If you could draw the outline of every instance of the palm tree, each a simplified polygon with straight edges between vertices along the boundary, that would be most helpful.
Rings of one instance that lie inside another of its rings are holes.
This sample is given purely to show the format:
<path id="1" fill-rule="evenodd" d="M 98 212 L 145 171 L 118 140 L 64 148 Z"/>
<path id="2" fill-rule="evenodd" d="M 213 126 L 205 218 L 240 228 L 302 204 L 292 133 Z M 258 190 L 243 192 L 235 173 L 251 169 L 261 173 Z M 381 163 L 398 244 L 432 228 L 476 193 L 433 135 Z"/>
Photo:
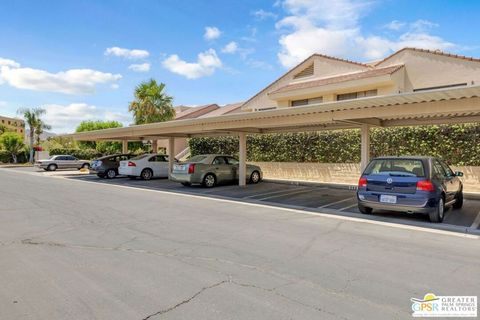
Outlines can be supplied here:
<path id="1" fill-rule="evenodd" d="M 141 82 L 135 89 L 134 94 L 135 100 L 130 103 L 129 107 L 129 111 L 133 112 L 133 115 L 135 124 L 142 124 L 172 120 L 175 115 L 175 111 L 172 106 L 173 98 L 164 92 L 165 84 L 162 83 L 158 84 L 153 78 L 148 81 Z"/>
<path id="2" fill-rule="evenodd" d="M 25 121 L 29 128 L 29 137 L 30 155 L 29 160 L 32 164 L 34 160 L 34 142 L 35 132 L 41 121 L 40 117 L 46 113 L 45 109 L 39 108 L 31 108 L 33 109 L 26 108 L 22 108 L 17 111 L 18 113 L 23 115 Z M 46 123 L 42 125 L 47 126 Z"/>
<path id="3" fill-rule="evenodd" d="M 51 126 L 43 122 L 43 120 L 39 119 L 37 119 L 37 124 L 35 128 L 36 144 L 39 145 L 40 143 L 41 134 L 45 131 L 43 130 L 50 130 L 51 128 Z"/>

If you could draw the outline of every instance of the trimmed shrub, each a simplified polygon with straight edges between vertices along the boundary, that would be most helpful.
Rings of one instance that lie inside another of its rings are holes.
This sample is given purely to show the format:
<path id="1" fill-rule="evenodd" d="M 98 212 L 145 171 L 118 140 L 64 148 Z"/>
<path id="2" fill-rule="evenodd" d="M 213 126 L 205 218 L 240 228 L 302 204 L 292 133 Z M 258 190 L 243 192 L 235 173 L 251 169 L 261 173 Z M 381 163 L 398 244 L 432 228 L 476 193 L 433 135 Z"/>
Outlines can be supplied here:
<path id="1" fill-rule="evenodd" d="M 388 155 L 417 155 L 438 156 L 456 165 L 465 165 L 480 166 L 480 124 L 461 124 L 456 125 L 406 127 L 384 128 L 375 128 L 371 130 L 371 153 L 372 157 Z M 252 161 L 295 162 L 350 163 L 360 163 L 360 130 L 337 130 L 332 131 L 255 135 L 247 136 L 247 160 Z M 204 138 L 190 138 L 189 143 L 192 155 L 212 153 L 238 154 L 238 137 L 220 137 L 212 138 L 206 137 Z"/>

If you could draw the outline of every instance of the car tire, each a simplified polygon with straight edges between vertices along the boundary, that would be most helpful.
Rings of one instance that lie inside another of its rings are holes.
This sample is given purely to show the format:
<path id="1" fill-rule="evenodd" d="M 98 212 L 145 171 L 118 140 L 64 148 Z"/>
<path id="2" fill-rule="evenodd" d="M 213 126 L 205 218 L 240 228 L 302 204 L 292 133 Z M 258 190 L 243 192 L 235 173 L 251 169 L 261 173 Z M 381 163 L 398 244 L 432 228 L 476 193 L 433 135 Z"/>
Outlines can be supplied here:
<path id="1" fill-rule="evenodd" d="M 455 198 L 455 203 L 453 204 L 453 208 L 456 209 L 461 209 L 463 205 L 463 189 L 461 189 L 457 194 Z"/>
<path id="2" fill-rule="evenodd" d="M 114 179 L 115 178 L 117 174 L 115 170 L 113 169 L 108 169 L 105 174 L 106 178 L 110 179 Z"/>
<path id="3" fill-rule="evenodd" d="M 256 171 L 253 171 L 250 177 L 250 183 L 255 184 L 256 184 L 261 181 L 260 173 L 259 172 L 255 170 Z"/>
<path id="4" fill-rule="evenodd" d="M 434 210 L 429 213 L 429 218 L 430 222 L 435 223 L 439 223 L 443 221 L 445 212 L 445 207 L 443 195 L 439 200 L 437 205 L 434 209 Z"/>
<path id="5" fill-rule="evenodd" d="M 207 173 L 209 174 L 206 174 L 203 180 L 203 186 L 207 188 L 211 188 L 216 186 L 217 182 L 215 175 L 211 173 Z"/>
<path id="6" fill-rule="evenodd" d="M 90 167 L 91 166 L 87 163 L 84 163 L 81 167 L 80 169 L 89 169 Z"/>
<path id="7" fill-rule="evenodd" d="M 372 208 L 366 207 L 362 205 L 358 204 L 358 208 L 360 212 L 360 213 L 365 214 L 372 214 L 373 210 Z"/>
<path id="8" fill-rule="evenodd" d="M 152 170 L 147 168 L 147 169 L 142 170 L 141 175 L 140 175 L 142 179 L 143 180 L 147 181 L 152 179 L 153 175 L 153 171 Z"/>
<path id="9" fill-rule="evenodd" d="M 187 182 L 182 182 L 181 184 L 184 186 L 188 187 L 191 186 L 191 183 Z"/>
<path id="10" fill-rule="evenodd" d="M 58 167 L 57 166 L 56 164 L 50 164 L 49 166 L 48 164 L 47 171 L 56 171 Z"/>

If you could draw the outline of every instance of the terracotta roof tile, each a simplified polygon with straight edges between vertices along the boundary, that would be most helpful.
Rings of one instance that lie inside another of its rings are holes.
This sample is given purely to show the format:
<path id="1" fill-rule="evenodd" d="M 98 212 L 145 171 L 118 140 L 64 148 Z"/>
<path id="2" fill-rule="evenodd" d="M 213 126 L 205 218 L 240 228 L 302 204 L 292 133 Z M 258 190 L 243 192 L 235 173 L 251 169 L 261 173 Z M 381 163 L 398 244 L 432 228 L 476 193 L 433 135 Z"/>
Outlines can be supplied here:
<path id="1" fill-rule="evenodd" d="M 238 112 L 241 107 L 243 103 L 244 102 L 239 102 L 241 103 L 228 104 L 224 106 L 214 110 L 199 117 L 200 118 L 204 118 L 208 117 L 224 115 L 233 113 Z"/>
<path id="2" fill-rule="evenodd" d="M 204 105 L 196 107 L 192 107 L 176 114 L 175 119 L 176 120 L 197 118 L 205 114 L 214 110 L 218 109 L 220 107 L 216 104 L 207 104 L 209 105 Z"/>
<path id="3" fill-rule="evenodd" d="M 293 90 L 310 88 L 314 87 L 321 86 L 343 82 L 347 81 L 358 80 L 373 77 L 384 75 L 391 74 L 404 67 L 401 65 L 396 65 L 388 67 L 373 69 L 359 72 L 342 75 L 321 79 L 309 81 L 294 83 L 280 88 L 268 94 L 276 93 L 285 92 Z"/>
<path id="4" fill-rule="evenodd" d="M 471 61 L 478 62 L 480 62 L 480 58 L 469 57 L 461 55 L 453 54 L 445 52 L 438 50 L 433 50 L 423 49 L 411 47 L 406 47 L 404 48 L 399 50 L 393 53 L 375 64 L 375 66 L 377 66 L 382 63 L 388 60 L 394 56 L 406 50 L 409 50 L 418 52 L 422 52 L 439 55 L 455 58 Z"/>

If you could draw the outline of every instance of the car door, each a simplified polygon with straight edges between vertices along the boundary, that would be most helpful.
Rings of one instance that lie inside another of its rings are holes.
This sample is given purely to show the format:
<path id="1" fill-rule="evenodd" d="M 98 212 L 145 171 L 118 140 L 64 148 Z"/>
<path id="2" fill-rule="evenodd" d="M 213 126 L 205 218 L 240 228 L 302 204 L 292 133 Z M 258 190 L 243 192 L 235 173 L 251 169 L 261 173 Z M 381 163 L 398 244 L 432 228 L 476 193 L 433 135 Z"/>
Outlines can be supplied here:
<path id="1" fill-rule="evenodd" d="M 234 174 L 233 169 L 234 169 L 232 165 L 229 165 L 225 157 L 223 156 L 219 156 L 215 157 L 212 163 L 213 168 L 217 178 L 218 182 L 225 181 L 229 181 L 234 180 Z"/>
<path id="2" fill-rule="evenodd" d="M 80 166 L 79 160 L 76 158 L 72 156 L 66 156 L 65 159 L 65 168 L 74 168 L 78 169 Z"/>
<path id="3" fill-rule="evenodd" d="M 160 176 L 163 177 L 168 177 L 169 175 L 169 167 L 168 156 L 162 155 L 157 155 L 157 161 L 159 162 Z"/>
<path id="4" fill-rule="evenodd" d="M 67 161 L 67 157 L 65 156 L 60 156 L 56 157 L 54 162 L 57 166 L 59 169 L 63 169 L 68 168 Z"/>
<path id="5" fill-rule="evenodd" d="M 456 177 L 453 171 L 444 161 L 440 161 L 440 163 L 444 169 L 446 173 L 446 184 L 448 192 L 452 200 L 454 199 L 457 192 L 460 188 L 460 178 Z"/>
<path id="6" fill-rule="evenodd" d="M 452 200 L 451 187 L 449 192 L 449 184 L 450 182 L 446 172 L 444 168 L 438 159 L 433 159 L 433 173 L 440 184 L 441 184 L 446 196 L 445 202 L 448 202 Z"/>
<path id="7" fill-rule="evenodd" d="M 234 180 L 238 180 L 239 178 L 239 161 L 236 159 L 232 157 L 226 157 L 227 163 L 231 166 L 232 174 L 232 179 Z"/>
<path id="8" fill-rule="evenodd" d="M 154 178 L 155 177 L 157 177 L 161 176 L 161 170 L 160 163 L 158 160 L 157 155 L 153 156 L 152 156 L 148 159 L 146 167 L 152 169 Z"/>

